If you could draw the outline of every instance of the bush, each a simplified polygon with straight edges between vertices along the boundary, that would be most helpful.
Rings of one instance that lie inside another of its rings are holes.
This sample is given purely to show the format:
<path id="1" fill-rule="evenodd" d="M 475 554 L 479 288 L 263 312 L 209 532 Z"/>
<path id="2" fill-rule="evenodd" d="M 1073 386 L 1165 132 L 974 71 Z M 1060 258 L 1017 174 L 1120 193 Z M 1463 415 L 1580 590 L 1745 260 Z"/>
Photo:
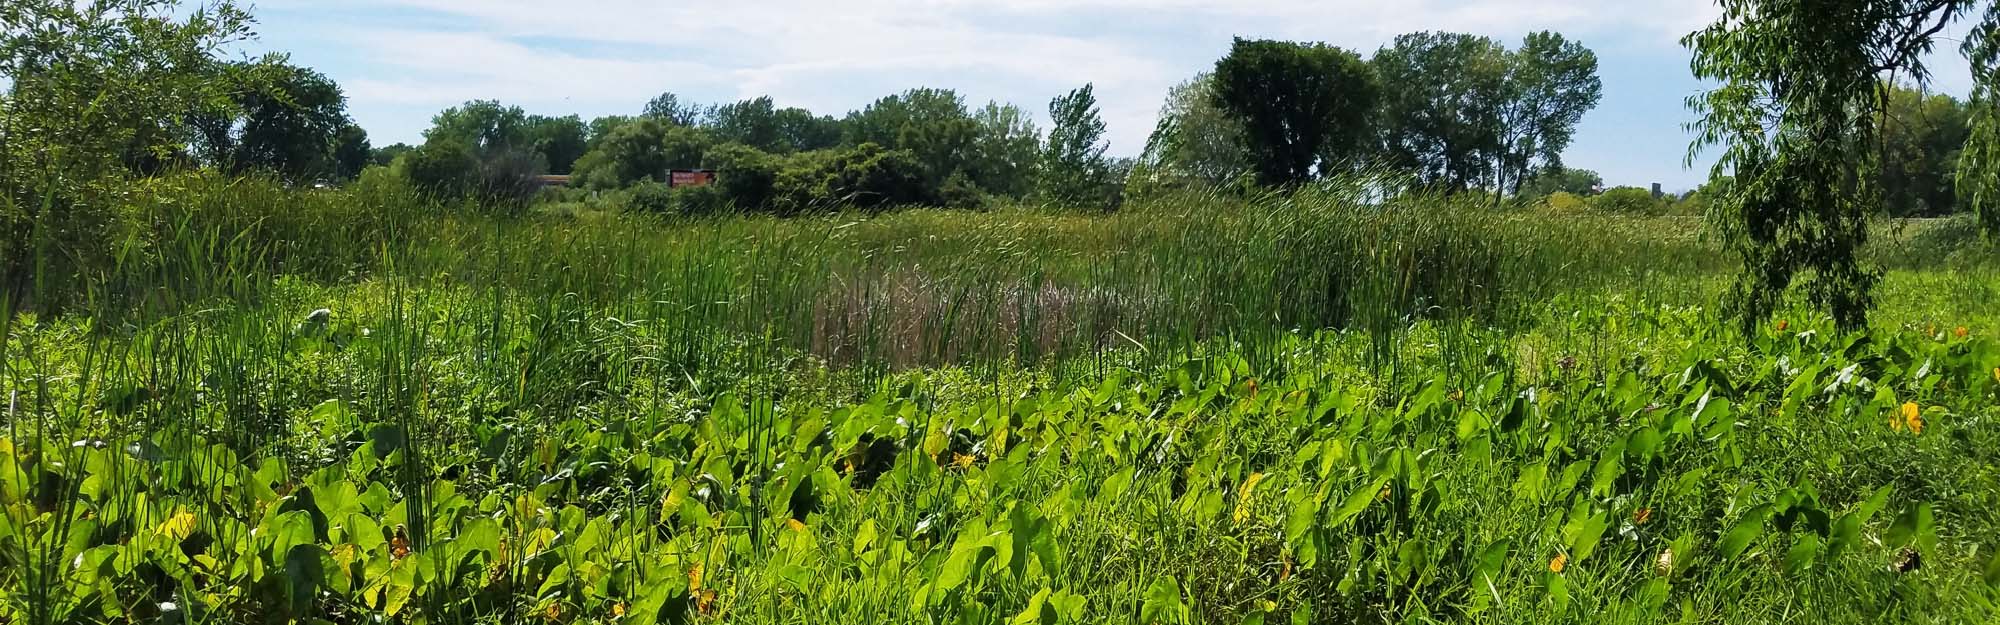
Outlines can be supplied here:
<path id="1" fill-rule="evenodd" d="M 1616 187 L 1590 199 L 1589 204 L 1595 211 L 1626 214 L 1657 214 L 1665 211 L 1666 203 L 1655 198 L 1650 190 L 1636 187 Z"/>
<path id="2" fill-rule="evenodd" d="M 718 192 L 726 201 L 747 209 L 763 209 L 771 204 L 774 196 L 776 183 L 781 169 L 776 157 L 751 147 L 740 144 L 729 144 L 712 149 L 707 156 L 716 171 Z"/>
<path id="3" fill-rule="evenodd" d="M 723 185 L 704 185 L 700 186 L 677 187 L 671 189 L 671 199 L 675 213 L 684 217 L 705 217 L 729 213 L 735 203 Z"/>
<path id="4" fill-rule="evenodd" d="M 479 159 L 471 147 L 459 141 L 442 140 L 427 144 L 397 158 L 393 168 L 419 190 L 438 199 L 458 199 L 466 196 L 482 184 Z"/>
<path id="5" fill-rule="evenodd" d="M 869 208 L 934 202 L 938 194 L 926 186 L 924 170 L 910 152 L 902 150 L 887 150 L 876 144 L 865 143 L 848 149 L 806 153 L 795 156 L 778 176 L 774 206 L 781 212 L 793 213 L 847 206 Z"/>
<path id="6" fill-rule="evenodd" d="M 1591 209 L 1591 205 L 1588 199 L 1566 191 L 1556 191 L 1543 198 L 1539 202 L 1541 206 L 1550 211 L 1560 213 L 1580 213 Z"/>
<path id="7" fill-rule="evenodd" d="M 961 169 L 949 176 L 937 194 L 941 205 L 951 208 L 972 209 L 984 208 L 987 199 L 985 192 Z"/>
<path id="8" fill-rule="evenodd" d="M 636 185 L 629 190 L 624 209 L 629 212 L 659 215 L 668 215 L 675 212 L 673 189 L 668 185 L 657 181 L 647 180 Z"/>

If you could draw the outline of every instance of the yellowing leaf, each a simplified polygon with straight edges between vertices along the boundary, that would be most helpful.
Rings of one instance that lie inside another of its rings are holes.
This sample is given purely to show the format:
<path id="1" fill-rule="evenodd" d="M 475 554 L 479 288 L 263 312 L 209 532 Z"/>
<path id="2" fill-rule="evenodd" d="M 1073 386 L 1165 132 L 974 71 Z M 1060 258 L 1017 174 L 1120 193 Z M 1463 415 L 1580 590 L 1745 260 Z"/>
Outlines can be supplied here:
<path id="1" fill-rule="evenodd" d="M 196 517 L 190 512 L 183 509 L 177 511 L 166 521 L 159 526 L 156 532 L 162 535 L 170 537 L 174 540 L 183 540 L 189 536 L 195 528 L 197 521 Z"/>
<path id="2" fill-rule="evenodd" d="M 785 520 L 785 526 L 790 530 L 803 533 L 807 530 L 806 526 L 797 519 L 789 518 Z"/>
<path id="3" fill-rule="evenodd" d="M 1243 523 L 1250 515 L 1249 505 L 1256 486 L 1264 479 L 1265 475 L 1260 472 L 1253 472 L 1246 480 L 1238 492 L 1238 501 L 1232 516 L 1233 521 L 1238 524 Z"/>

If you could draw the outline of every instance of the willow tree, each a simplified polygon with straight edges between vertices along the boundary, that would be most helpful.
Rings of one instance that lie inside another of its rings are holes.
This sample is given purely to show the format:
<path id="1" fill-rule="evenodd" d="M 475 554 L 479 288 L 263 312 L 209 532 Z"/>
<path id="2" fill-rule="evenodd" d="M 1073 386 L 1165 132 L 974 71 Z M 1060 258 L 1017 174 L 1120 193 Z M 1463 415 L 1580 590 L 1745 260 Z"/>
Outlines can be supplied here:
<path id="1" fill-rule="evenodd" d="M 1995 24 L 2000 22 L 2000 6 L 1989 0 L 1719 0 L 1724 14 L 1714 23 L 1683 40 L 1693 51 L 1694 75 L 1720 83 L 1716 89 L 1689 98 L 1689 106 L 1702 116 L 1691 128 L 1698 134 L 1690 155 L 1707 146 L 1722 146 L 1714 177 L 1733 180 L 1712 204 L 1711 215 L 1744 265 L 1729 296 L 1729 308 L 1747 334 L 1771 315 L 1794 289 L 1848 330 L 1865 326 L 1879 274 L 1856 255 L 1867 238 L 1867 218 L 1882 202 L 1873 185 L 1881 166 L 1872 149 L 1890 85 L 1900 80 L 1926 85 L 1931 77 L 1927 63 L 1947 27 L 1967 20 L 1976 22 L 1962 48 L 1974 67 L 1976 128 L 1961 164 L 1961 189 L 1991 231 L 2000 221 L 2000 148 L 1996 148 Z"/>

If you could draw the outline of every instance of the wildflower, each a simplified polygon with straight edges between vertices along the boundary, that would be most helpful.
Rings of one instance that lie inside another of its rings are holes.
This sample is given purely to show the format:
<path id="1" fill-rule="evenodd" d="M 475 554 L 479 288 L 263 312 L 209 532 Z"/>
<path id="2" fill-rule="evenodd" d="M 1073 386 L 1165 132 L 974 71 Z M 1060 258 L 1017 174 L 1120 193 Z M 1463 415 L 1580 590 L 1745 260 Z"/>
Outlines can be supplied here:
<path id="1" fill-rule="evenodd" d="M 1960 326 L 1954 329 L 1954 336 L 1961 339 L 1966 338 L 1969 334 L 1969 329 L 1964 326 Z"/>
<path id="2" fill-rule="evenodd" d="M 1672 572 L 1674 564 L 1674 554 L 1671 548 L 1667 548 L 1660 553 L 1655 562 L 1654 571 L 1658 576 L 1667 576 Z"/>
<path id="3" fill-rule="evenodd" d="M 1462 402 L 1464 398 L 1464 393 L 1462 389 L 1454 389 L 1448 396 L 1451 401 L 1456 402 Z"/>
<path id="4" fill-rule="evenodd" d="M 1776 326 L 1777 332 L 1784 332 L 1788 330 L 1789 325 L 1787 320 L 1779 320 Z"/>
<path id="5" fill-rule="evenodd" d="M 1634 525 L 1643 525 L 1649 521 L 1653 511 L 1649 508 L 1640 508 L 1634 512 Z"/>
<path id="6" fill-rule="evenodd" d="M 561 617 L 560 603 L 551 603 L 544 612 L 543 619 L 550 621 L 558 621 Z"/>
<path id="7" fill-rule="evenodd" d="M 399 524 L 395 529 L 395 533 L 390 542 L 392 559 L 400 559 L 408 556 L 411 552 L 410 542 L 407 536 L 406 528 Z"/>
<path id="8" fill-rule="evenodd" d="M 1892 427 L 1898 431 L 1907 428 L 1914 434 L 1921 434 L 1924 425 L 1921 415 L 1920 407 L 1915 402 L 1907 402 L 1900 407 L 1901 420 L 1892 420 Z"/>
<path id="9" fill-rule="evenodd" d="M 613 618 L 621 618 L 626 614 L 627 608 L 625 602 L 618 602 L 613 604 L 611 611 Z"/>
<path id="10" fill-rule="evenodd" d="M 1549 571 L 1553 573 L 1561 573 L 1567 565 L 1567 558 L 1566 554 L 1557 554 L 1548 564 Z"/>

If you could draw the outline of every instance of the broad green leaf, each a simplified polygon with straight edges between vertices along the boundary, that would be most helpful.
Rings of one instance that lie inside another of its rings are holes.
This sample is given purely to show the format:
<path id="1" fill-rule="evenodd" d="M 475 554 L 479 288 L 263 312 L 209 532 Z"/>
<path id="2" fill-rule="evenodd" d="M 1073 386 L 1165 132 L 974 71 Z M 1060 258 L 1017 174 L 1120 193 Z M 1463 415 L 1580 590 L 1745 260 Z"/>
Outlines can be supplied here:
<path id="1" fill-rule="evenodd" d="M 1181 589 L 1177 579 L 1171 575 L 1163 575 L 1154 579 L 1145 592 L 1141 610 L 1141 622 L 1167 624 L 1184 622 L 1186 616 L 1186 608 L 1182 601 Z"/>
<path id="2" fill-rule="evenodd" d="M 1766 524 L 1774 512 L 1770 505 L 1760 505 L 1746 512 L 1719 541 L 1717 548 L 1725 560 L 1734 560 L 1739 556 L 1764 532 Z"/>

